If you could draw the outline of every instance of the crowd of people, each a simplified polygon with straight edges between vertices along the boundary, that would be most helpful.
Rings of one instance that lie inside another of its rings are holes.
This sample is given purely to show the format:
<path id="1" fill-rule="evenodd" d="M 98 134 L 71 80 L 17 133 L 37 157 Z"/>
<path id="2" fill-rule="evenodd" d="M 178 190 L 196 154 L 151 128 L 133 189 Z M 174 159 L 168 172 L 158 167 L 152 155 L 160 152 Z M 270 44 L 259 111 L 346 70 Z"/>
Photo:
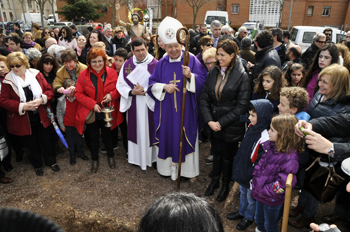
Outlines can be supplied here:
<path id="1" fill-rule="evenodd" d="M 26 154 L 37 176 L 44 175 L 43 165 L 49 166 L 55 173 L 60 171 L 54 148 L 56 141 L 55 120 L 68 145 L 70 165 L 77 165 L 76 157 L 91 161 L 91 172 L 96 173 L 99 168 L 100 153 L 106 153 L 109 167 L 115 170 L 114 150 L 118 149 L 119 131 L 121 136 L 126 158 L 130 164 L 138 165 L 143 170 L 153 166 L 163 178 L 186 181 L 199 175 L 199 142 L 211 142 L 210 156 L 205 159 L 205 165 L 212 165 L 211 180 L 204 194 L 211 197 L 221 185 L 216 201 L 222 202 L 228 197 L 232 180 L 240 185 L 240 203 L 238 211 L 227 214 L 227 220 L 240 220 L 236 228 L 243 231 L 255 221 L 257 227 L 255 231 L 278 231 L 279 212 L 283 206 L 287 175 L 293 173 L 293 187 L 300 189 L 298 206 L 290 211 L 290 216 L 295 217 L 302 213 L 302 217 L 289 219 L 290 225 L 299 228 L 309 226 L 314 220 L 320 200 L 310 189 L 308 180 L 312 174 L 307 168 L 314 162 L 334 168 L 334 172 L 343 178 L 347 177 L 341 167 L 342 161 L 349 157 L 349 150 L 336 151 L 335 144 L 349 142 L 348 135 L 325 133 L 325 139 L 332 145 L 328 151 L 321 151 L 315 146 L 310 146 L 311 137 L 316 135 L 307 121 L 350 113 L 350 57 L 349 42 L 334 44 L 331 40 L 332 29 L 327 27 L 323 33 L 317 33 L 311 46 L 303 54 L 300 46 L 291 43 L 289 32 L 276 28 L 260 32 L 251 40 L 245 27 L 233 29 L 214 19 L 209 34 L 205 24 L 189 30 L 190 38 L 188 64 L 184 65 L 184 47 L 177 39 L 176 30 L 183 27 L 180 21 L 167 16 L 158 26 L 157 32 L 153 34 L 140 23 L 141 18 L 137 13 L 131 14 L 132 24 L 123 22 L 117 13 L 116 22 L 122 26 L 114 29 L 107 23 L 102 27 L 92 28 L 86 36 L 82 35 L 75 26 L 50 29 L 33 24 L 33 32 L 21 33 L 19 24 L 15 25 L 16 32 L 7 36 L 1 35 L 0 75 L 1 79 L 0 105 L 1 109 L 1 133 L 7 141 L 10 152 L 0 163 L 6 172 L 12 171 L 10 151 L 14 151 L 16 161 L 20 163 Z M 335 214 L 322 217 L 328 223 L 344 220 L 350 224 L 349 194 L 344 182 L 336 188 Z M 301 132 L 295 133 L 294 128 L 298 123 L 301 119 L 308 134 L 305 141 Z M 0 183 L 6 184 L 13 181 L 0 169 Z M 83 134 L 90 153 L 90 158 L 83 149 Z M 152 224 L 152 212 L 148 212 L 151 222 L 141 221 L 146 227 Z M 216 227 L 216 231 L 222 231 L 222 225 L 210 225 Z M 112 108 L 111 115 L 107 116 L 104 111 Z M 51 120 L 48 116 L 52 112 L 56 118 Z M 100 149 L 100 136 L 105 147 Z M 161 205 L 160 201 L 155 204 L 154 210 Z M 107 128 L 106 121 L 112 123 Z"/>

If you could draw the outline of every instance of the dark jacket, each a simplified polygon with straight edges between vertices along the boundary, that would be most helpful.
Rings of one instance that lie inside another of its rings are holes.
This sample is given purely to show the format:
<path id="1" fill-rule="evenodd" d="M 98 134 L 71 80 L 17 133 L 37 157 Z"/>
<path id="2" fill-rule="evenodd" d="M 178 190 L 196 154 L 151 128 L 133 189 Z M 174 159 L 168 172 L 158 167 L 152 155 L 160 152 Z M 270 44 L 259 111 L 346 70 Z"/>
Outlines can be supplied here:
<path id="1" fill-rule="evenodd" d="M 190 45 L 189 51 L 195 55 L 197 55 L 200 51 L 199 41 L 202 37 L 207 35 L 208 34 L 204 34 L 200 33 L 194 37 L 191 44 Z M 196 50 L 193 49 L 196 48 Z"/>
<path id="2" fill-rule="evenodd" d="M 86 47 L 84 47 L 81 52 L 81 55 L 79 56 L 78 57 L 79 62 L 85 64 L 86 66 L 87 62 L 87 52 L 88 52 Z"/>
<path id="3" fill-rule="evenodd" d="M 307 111 L 307 112 L 311 117 L 311 119 L 315 119 L 321 117 L 325 117 L 338 115 L 339 114 L 350 113 L 350 95 L 341 97 L 336 100 L 328 99 L 322 102 L 321 100 L 322 96 L 318 91 L 314 96 L 311 102 Z M 336 137 L 328 137 L 326 138 L 332 142 L 349 142 L 349 138 L 342 138 L 338 136 L 334 136 Z M 350 137 L 349 135 L 346 137 Z"/>
<path id="4" fill-rule="evenodd" d="M 119 48 L 126 48 L 126 46 L 128 42 L 128 41 L 125 37 L 121 37 L 121 39 L 118 39 L 116 35 L 115 37 L 111 39 L 111 41 L 114 45 L 115 43 L 115 49 L 117 50 Z M 114 57 L 114 54 L 113 55 Z"/>
<path id="5" fill-rule="evenodd" d="M 255 53 L 252 51 L 251 50 L 250 46 L 248 47 L 242 47 L 242 50 L 241 48 L 240 53 L 241 57 L 247 61 L 252 62 L 250 63 L 255 64 Z"/>
<path id="6" fill-rule="evenodd" d="M 281 65 L 284 64 L 285 60 L 286 52 L 286 44 L 283 42 L 282 41 L 281 45 L 275 48 L 280 58 Z"/>
<path id="7" fill-rule="evenodd" d="M 312 125 L 314 131 L 320 134 L 325 137 L 341 137 L 345 138 L 350 136 L 350 113 L 346 113 L 344 114 L 342 113 L 337 115 L 329 117 L 323 117 L 315 119 L 309 121 Z M 341 161 L 349 157 L 350 157 L 350 143 L 334 143 L 334 148 L 335 152 L 334 156 L 334 160 Z"/>
<path id="8" fill-rule="evenodd" d="M 281 67 L 281 64 L 279 56 L 277 52 L 273 47 L 272 45 L 267 47 L 266 47 L 259 51 L 255 53 L 255 64 L 254 68 L 252 72 L 252 81 L 256 79 L 258 76 L 266 67 L 274 65 L 278 67 Z"/>
<path id="9" fill-rule="evenodd" d="M 292 150 L 289 154 L 287 153 L 282 153 L 278 152 L 274 142 L 268 141 L 260 145 L 265 149 L 265 153 L 260 160 L 258 164 L 255 168 L 253 175 L 254 175 L 252 183 L 252 197 L 256 200 L 270 206 L 275 206 L 283 204 L 285 196 L 286 181 L 290 172 L 294 175 L 298 172 L 299 163 L 298 165 L 299 157 L 298 153 Z M 293 178 L 292 187 L 294 187 L 296 183 L 296 178 Z"/>
<path id="10" fill-rule="evenodd" d="M 248 76 L 241 62 L 240 58 L 238 58 L 235 66 L 226 71 L 228 76 L 224 79 L 226 82 L 222 88 L 221 95 L 217 99 L 215 89 L 217 84 L 222 78 L 220 71 L 220 67 L 216 66 L 211 69 L 209 73 L 201 93 L 200 100 L 200 108 L 206 132 L 208 136 L 213 136 L 218 139 L 221 139 L 227 142 L 237 142 L 241 141 L 244 135 L 244 123 L 240 122 L 240 115 L 243 115 L 247 113 L 250 97 L 250 88 Z M 218 121 L 222 127 L 221 131 L 216 132 L 212 131 L 208 124 L 209 121 Z"/>
<path id="11" fill-rule="evenodd" d="M 269 129 L 273 112 L 273 106 L 269 100 L 263 99 L 251 101 L 255 108 L 257 115 L 257 124 L 253 126 L 249 126 L 246 133 L 244 138 L 241 143 L 234 160 L 232 172 L 232 179 L 244 187 L 248 189 L 250 188 L 250 181 L 253 177 L 254 166 L 253 164 L 254 160 L 258 164 L 259 158 L 255 160 L 255 156 L 252 161 L 252 154 L 257 143 L 261 137 L 263 131 Z M 248 115 L 244 115 L 246 116 L 241 116 L 241 121 L 249 122 Z M 260 156 L 262 155 L 263 150 L 259 146 Z"/>
<path id="12" fill-rule="evenodd" d="M 313 42 L 309 48 L 301 55 L 301 62 L 303 65 L 306 71 L 308 70 L 311 65 L 313 61 L 313 59 L 319 48 L 314 42 Z"/>

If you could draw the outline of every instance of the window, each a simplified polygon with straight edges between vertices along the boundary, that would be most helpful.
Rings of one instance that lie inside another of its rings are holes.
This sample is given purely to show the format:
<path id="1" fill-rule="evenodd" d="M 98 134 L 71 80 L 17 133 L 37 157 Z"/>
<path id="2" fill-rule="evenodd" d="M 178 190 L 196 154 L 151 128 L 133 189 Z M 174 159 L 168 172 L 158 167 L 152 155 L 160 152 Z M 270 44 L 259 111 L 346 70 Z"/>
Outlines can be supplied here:
<path id="1" fill-rule="evenodd" d="M 239 12 L 239 4 L 232 4 L 231 9 L 231 14 L 238 14 Z"/>
<path id="2" fill-rule="evenodd" d="M 3 12 L 3 15 L 4 21 L 7 21 L 7 17 L 5 12 Z"/>
<path id="3" fill-rule="evenodd" d="M 308 9 L 307 16 L 312 16 L 313 14 L 314 6 L 308 6 Z"/>
<path id="4" fill-rule="evenodd" d="M 107 12 L 107 6 L 105 5 L 101 7 L 101 12 L 103 13 Z"/>
<path id="5" fill-rule="evenodd" d="M 28 8 L 31 9 L 32 9 L 32 1 L 30 0 L 28 0 Z"/>
<path id="6" fill-rule="evenodd" d="M 221 4 L 219 4 L 217 8 L 217 11 L 223 11 L 223 5 Z"/>
<path id="7" fill-rule="evenodd" d="M 327 6 L 323 7 L 322 17 L 323 16 L 328 16 L 326 17 L 330 16 L 330 12 L 331 8 L 330 6 Z"/>
<path id="8" fill-rule="evenodd" d="M 304 32 L 304 34 L 302 40 L 303 43 L 312 43 L 313 41 L 313 37 L 315 36 L 316 32 Z"/>
<path id="9" fill-rule="evenodd" d="M 4 8 L 4 6 L 2 0 L 0 0 L 0 7 L 3 8 Z"/>
<path id="10" fill-rule="evenodd" d="M 9 12 L 11 22 L 12 20 L 13 22 L 13 16 L 12 12 Z"/>

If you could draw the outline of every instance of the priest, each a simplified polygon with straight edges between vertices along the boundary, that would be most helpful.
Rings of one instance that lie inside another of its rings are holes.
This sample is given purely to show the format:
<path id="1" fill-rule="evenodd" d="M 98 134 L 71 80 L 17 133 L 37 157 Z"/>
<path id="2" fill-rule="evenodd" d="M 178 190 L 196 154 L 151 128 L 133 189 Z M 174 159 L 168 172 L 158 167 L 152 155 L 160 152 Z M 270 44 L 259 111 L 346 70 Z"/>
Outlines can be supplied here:
<path id="1" fill-rule="evenodd" d="M 152 145 L 153 131 L 153 120 L 154 100 L 148 96 L 146 92 L 150 77 L 154 70 L 158 61 L 151 56 L 148 52 L 148 48 L 146 42 L 141 38 L 135 38 L 131 44 L 133 56 L 127 61 L 123 65 L 120 72 L 116 87 L 121 95 L 120 106 L 120 112 L 127 112 L 127 127 L 128 149 L 128 162 L 132 164 L 140 166 L 142 170 L 146 170 L 147 166 L 152 166 L 152 163 L 156 163 L 157 148 Z"/>
<path id="2" fill-rule="evenodd" d="M 206 71 L 196 57 L 190 54 L 189 66 L 183 66 L 183 53 L 182 46 L 176 41 L 176 33 L 178 29 L 183 27 L 179 21 L 170 17 L 166 17 L 160 24 L 158 28 L 158 33 L 162 41 L 164 42 L 167 55 L 159 61 L 150 79 L 148 91 L 155 101 L 154 118 L 154 122 L 155 132 L 153 142 L 159 149 L 157 160 L 157 170 L 163 176 L 171 176 L 172 180 L 176 180 L 178 176 L 179 153 L 183 91 L 183 86 L 186 86 L 185 112 L 183 132 L 184 132 L 182 156 L 181 177 L 188 178 L 192 178 L 199 175 L 199 159 L 198 136 L 198 121 L 199 113 L 197 108 L 197 104 L 201 90 L 206 78 Z M 186 77 L 186 82 L 183 84 L 184 76 Z"/>

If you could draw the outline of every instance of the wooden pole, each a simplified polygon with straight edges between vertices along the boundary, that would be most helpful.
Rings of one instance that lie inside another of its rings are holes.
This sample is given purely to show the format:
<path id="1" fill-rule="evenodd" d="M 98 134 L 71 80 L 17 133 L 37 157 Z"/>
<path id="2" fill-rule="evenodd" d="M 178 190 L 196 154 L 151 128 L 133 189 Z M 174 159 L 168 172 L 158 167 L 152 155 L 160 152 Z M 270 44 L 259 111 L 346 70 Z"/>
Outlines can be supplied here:
<path id="1" fill-rule="evenodd" d="M 283 213 L 282 228 L 281 232 L 287 232 L 288 223 L 289 213 L 291 198 L 292 186 L 293 174 L 290 173 L 287 178 L 286 185 L 285 197 Z"/>
<path id="2" fill-rule="evenodd" d="M 186 86 L 187 80 L 186 76 L 184 76 L 183 83 L 183 92 L 181 117 L 180 138 L 179 159 L 178 169 L 177 186 L 177 191 L 181 190 L 180 189 L 181 169 L 182 159 L 183 141 L 184 123 L 185 103 L 186 93 L 187 91 Z M 176 35 L 178 43 L 179 43 L 185 46 L 185 50 L 183 60 L 183 64 L 184 66 L 188 66 L 189 62 L 189 54 L 188 50 L 189 40 L 189 34 L 187 29 L 183 27 L 184 28 L 179 28 Z"/>

